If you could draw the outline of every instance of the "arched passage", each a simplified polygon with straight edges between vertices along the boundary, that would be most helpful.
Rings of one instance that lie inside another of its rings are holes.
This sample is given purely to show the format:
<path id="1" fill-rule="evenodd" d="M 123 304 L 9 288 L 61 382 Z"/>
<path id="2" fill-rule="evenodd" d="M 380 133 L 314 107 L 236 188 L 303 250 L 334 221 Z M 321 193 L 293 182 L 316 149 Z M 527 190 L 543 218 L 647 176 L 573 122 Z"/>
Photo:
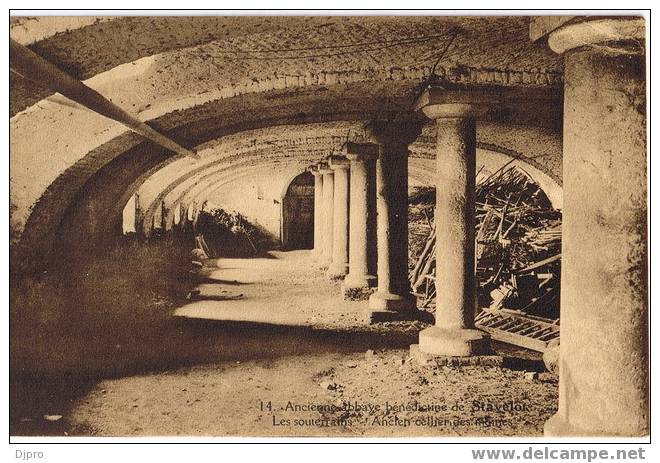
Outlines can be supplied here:
<path id="1" fill-rule="evenodd" d="M 256 18 L 244 18 L 239 26 L 232 18 L 121 18 L 60 23 L 41 19 L 13 24 L 13 39 L 31 47 L 65 69 L 76 70 L 76 77 L 188 148 L 195 148 L 207 160 L 204 142 L 243 131 L 286 124 L 299 126 L 317 122 L 388 118 L 410 108 L 411 98 L 433 73 L 446 81 L 500 86 L 507 91 L 507 103 L 519 107 L 504 115 L 505 122 L 525 123 L 519 116 L 526 111 L 515 102 L 517 89 L 527 88 L 553 92 L 559 83 L 558 59 L 547 51 L 535 49 L 528 41 L 525 18 L 498 18 L 519 48 L 516 60 L 511 62 L 510 54 L 494 47 L 485 57 L 475 45 L 502 39 L 500 33 L 494 32 L 491 20 L 420 17 L 405 21 L 389 18 L 272 18 L 265 22 Z M 88 219 L 67 210 L 79 207 L 83 196 L 94 194 L 100 187 L 95 179 L 109 163 L 114 170 L 127 170 L 125 183 L 106 182 L 113 191 L 113 201 L 87 209 L 96 225 L 79 237 L 86 241 L 107 230 L 121 231 L 121 209 L 145 178 L 145 173 L 172 161 L 172 153 L 162 152 L 115 123 L 97 116 L 63 98 L 37 88 L 27 80 L 12 74 L 12 88 L 23 90 L 11 93 L 12 205 L 11 223 L 16 237 L 18 261 L 26 262 L 57 260 L 52 248 L 57 246 L 58 228 L 68 228 L 71 217 L 79 223 Z M 269 44 L 276 50 L 279 38 L 270 35 L 275 31 L 315 46 L 318 40 L 331 46 L 348 34 L 356 41 L 369 43 L 372 29 L 363 24 L 375 25 L 382 33 L 415 39 L 413 44 L 403 43 L 364 59 L 352 52 L 351 59 L 332 53 L 311 65 L 306 54 L 266 60 L 224 56 L 240 40 L 246 49 L 259 50 Z M 433 54 L 451 39 L 454 45 L 439 63 Z M 29 140 L 36 129 L 47 142 L 36 146 Z M 95 43 L 114 43 L 113 49 L 95 50 Z M 418 41 L 421 30 L 435 31 Z M 529 91 L 524 96 L 524 107 L 529 106 Z M 538 125 L 538 111 L 529 122 Z"/>
<path id="2" fill-rule="evenodd" d="M 644 194 L 630 196 L 631 184 L 644 193 L 642 78 L 621 72 L 630 67 L 632 45 L 639 46 L 639 37 L 620 50 L 617 36 L 591 49 L 583 43 L 563 61 L 533 36 L 528 17 L 414 17 L 305 18 L 93 18 L 50 22 L 35 18 L 12 22 L 12 36 L 133 115 L 200 156 L 199 161 L 181 160 L 122 127 L 27 81 L 40 73 L 10 73 L 11 195 L 12 261 L 37 274 L 62 277 L 68 295 L 61 307 L 51 303 L 55 286 L 40 290 L 26 278 L 26 287 L 37 290 L 36 305 L 12 301 L 12 322 L 34 311 L 34 325 L 15 336 L 16 344 L 54 354 L 41 365 L 64 364 L 70 351 L 57 343 L 78 335 L 70 326 L 80 327 L 80 356 L 70 355 L 75 370 L 82 359 L 131 358 L 126 344 L 138 339 L 138 356 L 172 345 L 173 360 L 180 361 L 185 340 L 172 331 L 159 338 L 153 315 L 162 312 L 163 279 L 181 294 L 190 294 L 181 284 L 189 273 L 189 234 L 167 232 L 183 217 L 195 216 L 195 203 L 229 197 L 228 189 L 261 181 L 274 186 L 276 201 L 264 201 L 261 210 L 272 214 L 286 248 L 311 247 L 306 241 L 313 205 L 306 207 L 306 175 L 287 175 L 273 181 L 277 168 L 298 170 L 333 153 L 347 141 L 366 140 L 368 121 L 385 126 L 418 118 L 420 106 L 443 106 L 423 113 L 443 120 L 450 101 L 493 104 L 490 111 L 460 127 L 443 122 L 428 123 L 417 140 L 409 142 L 410 163 L 400 137 L 380 133 L 380 168 L 392 166 L 401 189 L 384 174 L 379 242 L 385 244 L 377 279 L 390 280 L 381 293 L 403 296 L 382 301 L 406 302 L 407 290 L 396 283 L 406 280 L 406 249 L 389 241 L 391 228 L 406 242 L 403 221 L 407 177 L 440 190 L 473 177 L 474 158 L 484 157 L 482 176 L 509 162 L 543 188 L 555 208 L 562 208 L 561 173 L 566 171 L 566 263 L 562 276 L 568 329 L 562 349 L 562 391 L 566 392 L 558 417 L 569 425 L 599 432 L 607 428 L 626 435 L 629 429 L 645 429 L 643 409 L 613 427 L 611 418 L 644 405 L 645 351 L 628 340 L 646 339 L 640 330 L 648 309 L 643 298 L 645 274 L 630 267 L 630 261 L 643 264 L 644 243 Z M 318 300 L 325 283 L 306 269 L 295 274 L 278 270 L 260 282 L 282 298 L 264 300 L 263 313 L 293 307 L 289 298 L 301 282 L 316 307 L 332 308 L 335 299 Z M 473 220 L 447 210 L 449 218 L 436 230 L 439 243 L 461 254 L 460 263 L 435 276 L 441 282 L 472 272 L 469 226 L 455 232 L 448 226 Z M 600 375 L 629 394 L 603 415 L 584 413 L 592 404 L 613 402 L 592 379 Z M 336 208 L 333 247 L 345 251 L 346 188 L 342 171 Z M 472 274 L 454 298 L 469 302 L 454 310 L 454 321 L 437 323 L 440 331 L 471 320 Z M 159 227 L 162 240 L 114 240 L 121 232 L 122 207 L 137 231 Z M 551 35 L 565 39 L 582 20 L 575 16 Z M 434 157 L 451 159 L 461 151 L 460 168 L 444 168 Z M 593 327 L 592 343 L 570 342 L 587 327 Z M 320 137 L 318 124 L 355 122 L 350 130 L 342 123 L 329 128 L 330 136 Z M 585 62 L 570 57 L 589 55 L 604 69 L 581 68 Z M 584 127 L 564 133 L 566 159 L 562 158 L 562 126 L 570 128 L 575 120 Z M 459 206 L 472 209 L 474 200 L 456 190 Z M 594 95 L 608 103 L 601 112 L 583 96 Z M 608 127 L 623 127 L 612 140 L 603 135 Z M 245 188 L 232 196 L 246 209 Z M 334 263 L 348 264 L 344 251 L 333 254 Z M 93 344 L 107 342 L 111 350 L 94 353 Z M 638 375 L 634 391 L 622 381 Z M 105 279 L 104 267 L 114 265 L 116 273 Z M 608 283 L 590 294 L 588 289 L 601 280 Z M 598 310 L 583 311 L 584 297 Z M 452 263 L 454 255 L 439 255 L 437 260 Z M 637 295 L 612 301 L 611 294 Z M 603 324 L 602 312 L 618 323 Z M 629 82 L 624 92 L 616 92 L 621 81 Z M 612 191 L 615 204 L 621 207 L 606 207 Z M 562 71 L 566 80 L 566 96 L 561 91 Z M 139 308 L 149 308 L 149 314 L 140 319 Z M 643 69 L 643 60 L 636 58 L 635 70 Z M 182 253 L 157 253 L 178 247 Z M 389 279 L 393 269 L 401 278 Z M 299 136 L 309 126 L 309 137 Z"/>
<path id="3" fill-rule="evenodd" d="M 295 177 L 289 184 L 283 197 L 281 202 L 282 214 L 282 244 L 284 249 L 312 249 L 314 245 L 313 239 L 314 223 L 314 179 L 310 172 L 303 172 Z"/>

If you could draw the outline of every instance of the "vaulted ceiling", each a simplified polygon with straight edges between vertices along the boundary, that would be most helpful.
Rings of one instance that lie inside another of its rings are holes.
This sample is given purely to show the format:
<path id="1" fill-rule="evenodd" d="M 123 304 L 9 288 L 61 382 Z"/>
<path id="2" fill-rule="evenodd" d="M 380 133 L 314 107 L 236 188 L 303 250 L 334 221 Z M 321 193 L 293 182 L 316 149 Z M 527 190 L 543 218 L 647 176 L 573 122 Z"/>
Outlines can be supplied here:
<path id="1" fill-rule="evenodd" d="M 126 127 L 86 109 L 16 73 L 10 72 L 11 182 L 12 226 L 18 236 L 32 226 L 40 237 L 52 237 L 86 194 L 121 201 L 137 190 L 163 192 L 184 176 L 210 174 L 208 167 L 222 163 L 227 168 L 277 161 L 299 165 L 337 149 L 343 140 L 359 132 L 364 121 L 409 113 L 416 95 L 431 81 L 460 83 L 468 87 L 488 85 L 502 89 L 508 106 L 479 124 L 480 143 L 529 158 L 556 179 L 561 173 L 561 146 L 559 141 L 561 60 L 542 45 L 529 41 L 529 17 L 394 17 L 382 16 L 346 17 L 258 16 L 236 17 L 163 17 L 65 18 L 59 17 L 11 18 L 11 37 L 82 81 L 130 113 L 185 146 L 199 151 L 202 160 L 180 159 L 129 131 Z M 434 128 L 428 122 L 423 135 L 413 147 L 413 156 L 433 156 Z"/>

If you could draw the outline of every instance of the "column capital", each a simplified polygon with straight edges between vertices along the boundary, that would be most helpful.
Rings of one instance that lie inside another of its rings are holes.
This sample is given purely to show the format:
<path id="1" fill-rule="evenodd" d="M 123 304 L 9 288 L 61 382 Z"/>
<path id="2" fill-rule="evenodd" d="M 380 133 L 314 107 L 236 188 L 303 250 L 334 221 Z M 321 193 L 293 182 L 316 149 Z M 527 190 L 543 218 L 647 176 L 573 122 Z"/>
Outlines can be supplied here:
<path id="1" fill-rule="evenodd" d="M 622 44 L 635 45 L 629 50 L 643 52 L 645 37 L 645 19 L 641 17 L 583 17 L 577 16 L 567 18 L 563 21 L 551 23 L 544 27 L 545 23 L 552 20 L 540 17 L 532 19 L 530 32 L 533 28 L 546 31 L 545 35 L 541 35 L 537 38 L 547 36 L 549 46 L 555 53 L 562 54 L 573 49 L 586 46 L 601 45 L 609 43 L 616 44 L 616 48 L 623 48 Z"/>
<path id="2" fill-rule="evenodd" d="M 374 159 L 377 159 L 379 154 L 379 145 L 372 143 L 364 143 L 346 142 L 342 147 L 342 151 L 345 157 L 351 161 Z"/>
<path id="3" fill-rule="evenodd" d="M 318 163 L 318 167 L 317 168 L 319 173 L 322 174 L 328 174 L 333 172 L 330 168 L 328 163 L 324 161 Z"/>
<path id="4" fill-rule="evenodd" d="M 317 165 L 311 165 L 313 166 L 309 166 L 306 170 L 310 173 L 316 177 L 317 176 L 322 175 L 322 174 L 319 170 L 319 166 Z"/>
<path id="5" fill-rule="evenodd" d="M 419 97 L 415 104 L 415 110 L 423 112 L 426 117 L 433 120 L 443 118 L 465 118 L 470 117 L 474 118 L 484 116 L 491 107 L 498 105 L 501 99 L 500 94 L 497 90 L 490 88 L 448 88 L 444 86 L 429 86 Z"/>
<path id="6" fill-rule="evenodd" d="M 350 168 L 350 162 L 345 156 L 341 155 L 331 155 L 328 159 L 329 168 L 333 170 L 348 169 Z"/>
<path id="7" fill-rule="evenodd" d="M 408 145 L 416 140 L 421 133 L 423 122 L 414 118 L 388 121 L 380 120 L 375 120 L 368 123 L 364 128 L 368 137 L 380 145 L 394 143 L 398 143 Z"/>

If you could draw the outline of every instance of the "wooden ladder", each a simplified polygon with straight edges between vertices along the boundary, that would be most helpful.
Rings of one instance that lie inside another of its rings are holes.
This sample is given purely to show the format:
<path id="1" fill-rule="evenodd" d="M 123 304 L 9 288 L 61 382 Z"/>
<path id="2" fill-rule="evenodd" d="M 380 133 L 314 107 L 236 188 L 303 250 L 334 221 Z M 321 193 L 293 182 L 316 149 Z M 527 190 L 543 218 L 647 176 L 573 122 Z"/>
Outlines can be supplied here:
<path id="1" fill-rule="evenodd" d="M 505 309 L 483 309 L 475 319 L 476 327 L 489 333 L 493 339 L 522 347 L 541 352 L 545 351 L 549 343 L 559 338 L 560 334 L 559 320 L 553 320 L 536 317 Z"/>

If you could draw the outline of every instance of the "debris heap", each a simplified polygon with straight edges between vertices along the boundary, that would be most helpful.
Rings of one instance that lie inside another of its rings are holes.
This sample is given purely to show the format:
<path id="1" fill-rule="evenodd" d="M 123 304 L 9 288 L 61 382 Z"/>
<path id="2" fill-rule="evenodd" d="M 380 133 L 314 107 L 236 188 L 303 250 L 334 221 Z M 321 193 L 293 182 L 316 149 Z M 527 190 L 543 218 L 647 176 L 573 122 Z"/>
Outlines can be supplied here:
<path id="1" fill-rule="evenodd" d="M 548 336 L 548 342 L 558 336 L 559 300 L 559 283 L 561 256 L 561 212 L 555 209 L 539 186 L 522 167 L 506 165 L 493 174 L 479 179 L 476 186 L 476 247 L 479 307 L 490 313 L 498 311 L 498 320 L 502 321 L 505 314 L 524 318 L 520 324 L 535 332 L 526 322 L 532 316 L 539 322 L 556 326 L 557 336 Z M 420 300 L 420 306 L 430 311 L 435 311 L 435 257 L 436 235 L 428 211 L 413 203 L 413 214 L 424 215 L 428 224 L 426 241 L 423 246 L 419 244 L 411 245 L 411 250 L 415 253 L 414 264 L 409 273 L 411 288 Z M 477 324 L 484 316 L 484 312 L 477 315 Z M 420 229 L 424 221 L 417 220 Z M 551 330 L 546 330 L 542 337 L 548 335 Z M 509 325 L 506 321 L 498 326 Z"/>
<path id="2" fill-rule="evenodd" d="M 249 257 L 259 255 L 271 248 L 271 240 L 262 229 L 252 223 L 244 216 L 239 213 L 225 210 L 221 208 L 211 208 L 207 211 L 203 208 L 200 212 L 195 225 L 195 234 L 204 236 L 212 254 L 216 257 Z"/>

